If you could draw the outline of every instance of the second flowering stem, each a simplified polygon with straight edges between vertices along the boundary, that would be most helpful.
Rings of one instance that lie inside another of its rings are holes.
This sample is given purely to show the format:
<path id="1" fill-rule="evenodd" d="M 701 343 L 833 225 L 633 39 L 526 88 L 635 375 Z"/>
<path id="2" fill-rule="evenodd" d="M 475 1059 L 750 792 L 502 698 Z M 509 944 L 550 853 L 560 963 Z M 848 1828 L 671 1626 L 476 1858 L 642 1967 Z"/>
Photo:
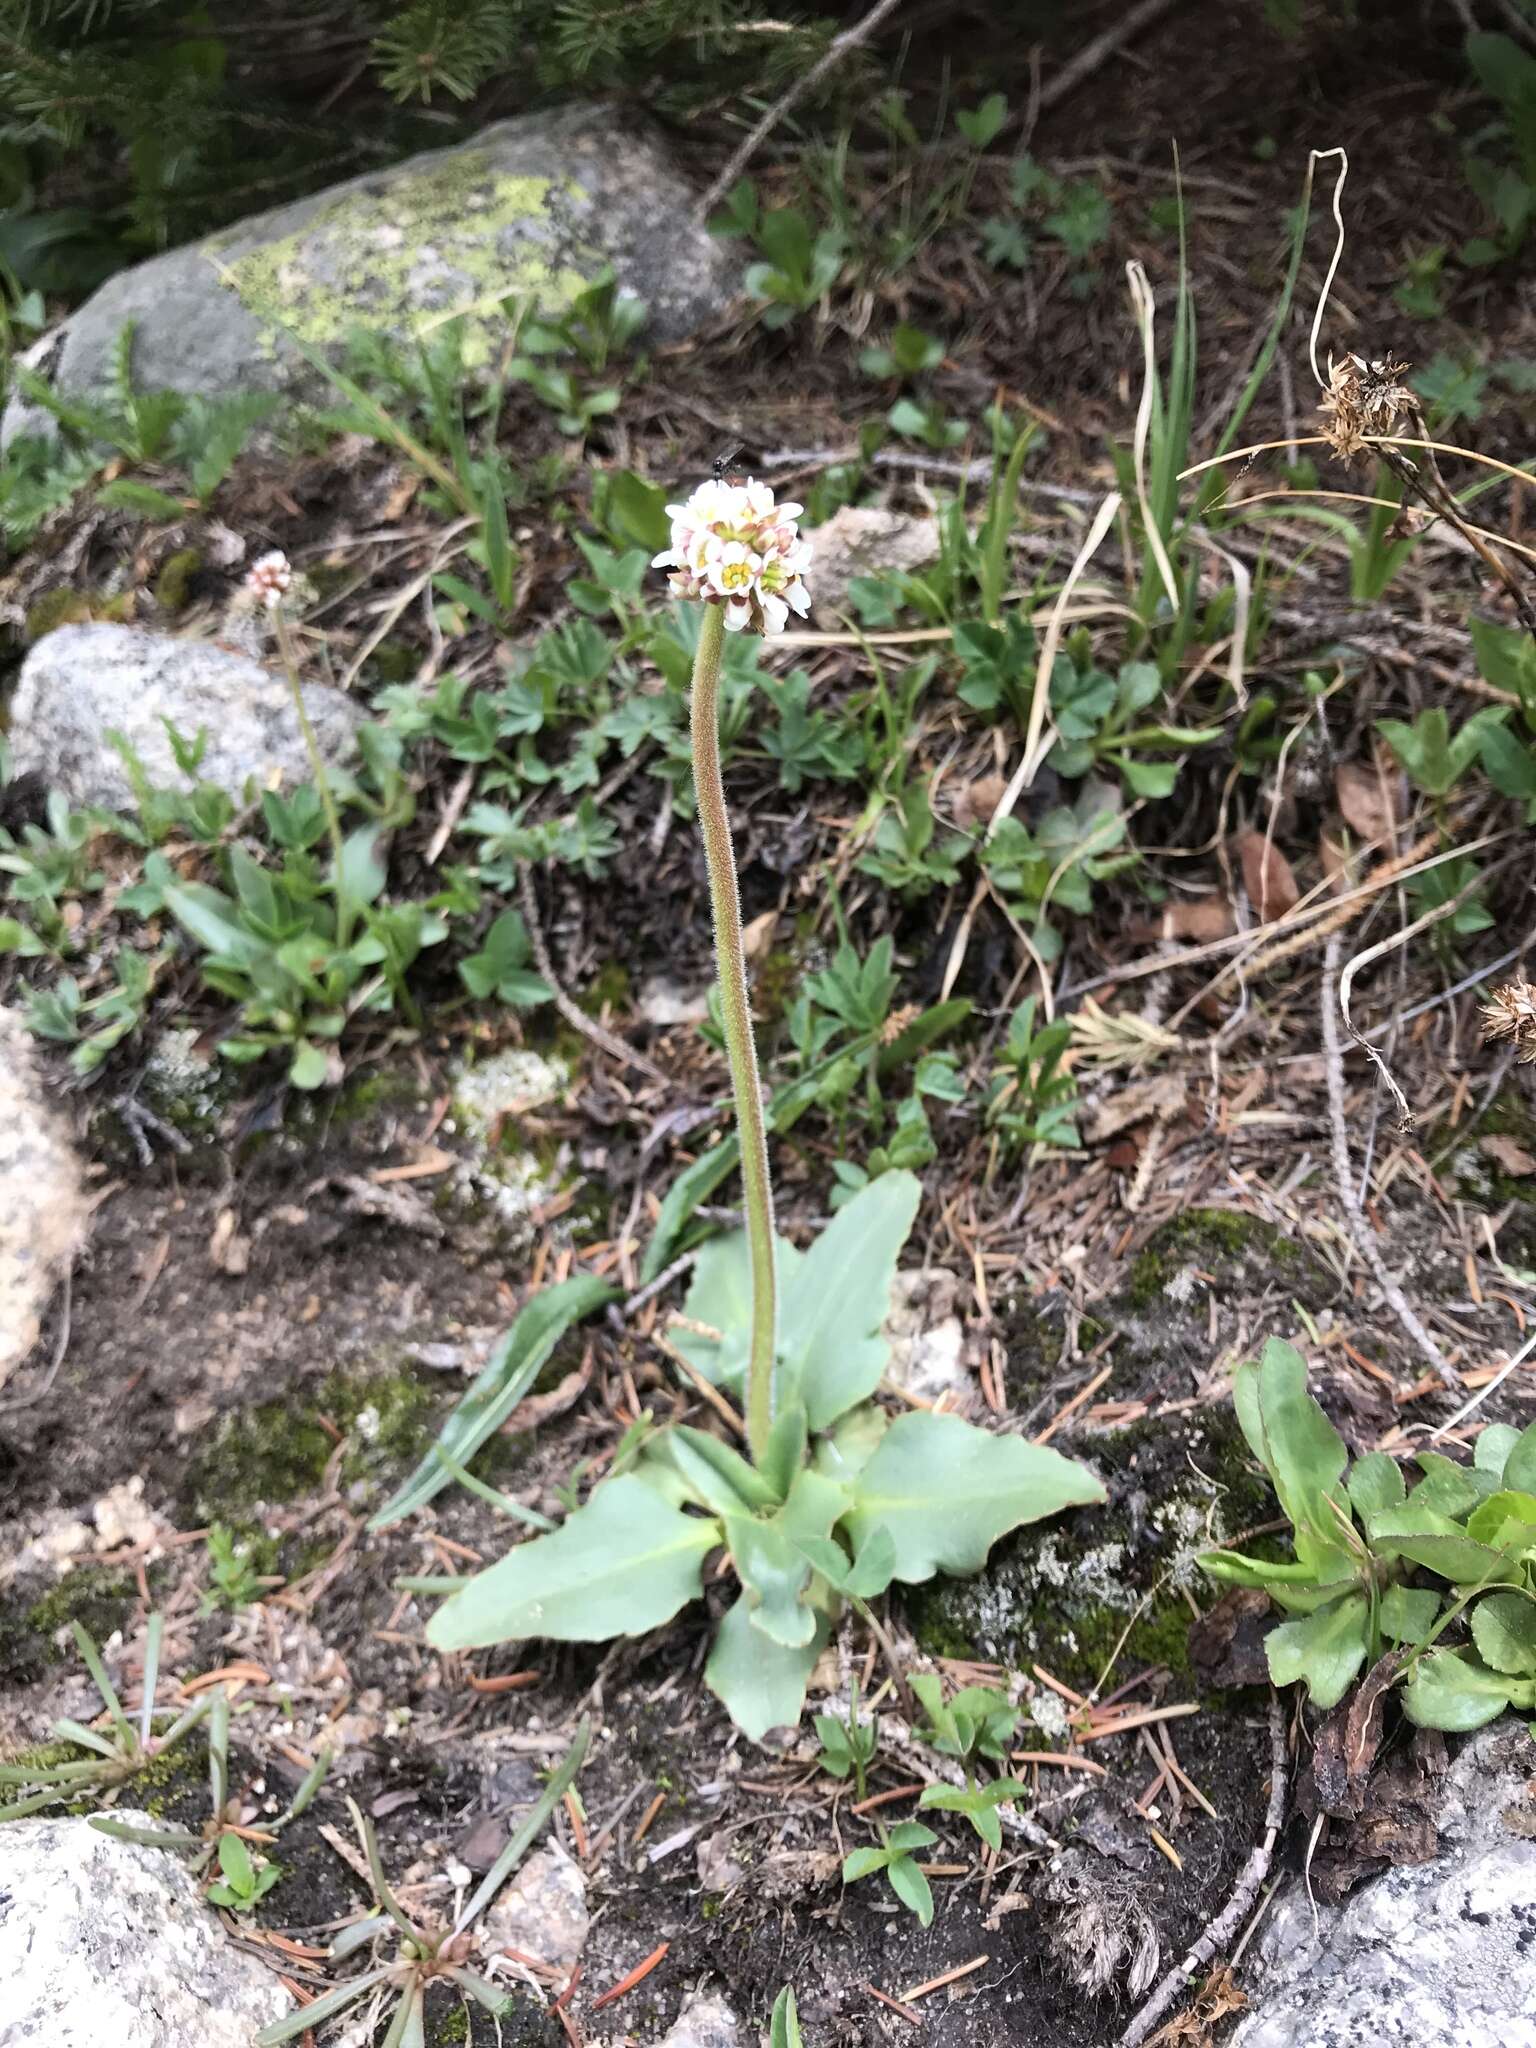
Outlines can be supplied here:
<path id="1" fill-rule="evenodd" d="M 776 1328 L 773 1207 L 766 1132 L 749 1001 L 738 888 L 722 775 L 719 740 L 719 685 L 725 623 L 724 605 L 707 601 L 702 607 L 691 699 L 691 741 L 697 809 L 710 890 L 723 1025 L 740 1142 L 743 1195 L 752 1289 L 752 1302 L 746 1414 L 750 1450 L 760 1461 L 772 1426 Z"/>

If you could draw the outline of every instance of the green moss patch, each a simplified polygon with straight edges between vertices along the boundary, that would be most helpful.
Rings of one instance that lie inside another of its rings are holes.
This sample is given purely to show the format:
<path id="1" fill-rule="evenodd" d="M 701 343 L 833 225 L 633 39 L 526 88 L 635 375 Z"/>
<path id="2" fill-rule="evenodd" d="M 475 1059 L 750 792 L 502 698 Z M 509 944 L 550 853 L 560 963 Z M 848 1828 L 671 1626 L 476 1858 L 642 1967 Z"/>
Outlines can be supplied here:
<path id="1" fill-rule="evenodd" d="M 12 1684 L 35 1683 L 48 1669 L 76 1654 L 68 1626 L 78 1619 L 99 1643 L 126 1621 L 136 1589 L 121 1573 L 89 1563 L 73 1569 L 42 1595 L 20 1593 L 0 1602 L 0 1677 Z"/>
<path id="2" fill-rule="evenodd" d="M 225 1419 L 208 1448 L 195 1457 L 187 1473 L 184 1498 L 199 1518 L 238 1522 L 257 1508 L 302 1499 L 320 1486 L 337 1440 L 318 1418 L 323 1415 L 348 1441 L 340 1472 L 344 1481 L 394 1476 L 422 1455 L 434 1432 L 435 1395 L 420 1380 L 406 1372 L 369 1378 L 329 1377 L 308 1400 L 295 1396 L 241 1411 Z"/>
<path id="3" fill-rule="evenodd" d="M 1193 1266 L 1222 1275 L 1252 1254 L 1263 1263 L 1292 1264 L 1299 1258 L 1296 1246 L 1278 1228 L 1247 1212 L 1215 1208 L 1196 1208 L 1176 1217 L 1155 1231 L 1132 1265 L 1127 1300 L 1132 1308 L 1147 1308 L 1162 1300 L 1175 1276 Z"/>

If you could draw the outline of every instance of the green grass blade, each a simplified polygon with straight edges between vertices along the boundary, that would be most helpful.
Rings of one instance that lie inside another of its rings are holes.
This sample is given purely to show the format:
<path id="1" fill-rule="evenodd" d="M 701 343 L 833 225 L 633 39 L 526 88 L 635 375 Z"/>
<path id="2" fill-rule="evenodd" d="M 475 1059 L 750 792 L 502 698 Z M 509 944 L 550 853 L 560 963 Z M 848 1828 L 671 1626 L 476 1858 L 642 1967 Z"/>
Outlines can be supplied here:
<path id="1" fill-rule="evenodd" d="M 353 1799 L 348 1798 L 347 1804 L 364 1849 L 377 1902 L 407 1937 L 425 1948 L 432 1946 L 396 1900 L 384 1874 L 375 1833 L 370 1822 Z"/>
<path id="2" fill-rule="evenodd" d="M 26 1799 L 0 1806 L 0 1825 L 33 1814 L 59 1802 L 68 1796 L 66 1790 L 62 1787 L 39 1792 Z"/>
<path id="3" fill-rule="evenodd" d="M 431 1455 L 443 1464 L 457 1483 L 501 1512 L 540 1533 L 550 1533 L 557 1525 L 548 1518 L 504 1494 L 477 1477 L 450 1455 L 439 1443 L 432 1447 Z"/>
<path id="4" fill-rule="evenodd" d="M 494 2016 L 504 2016 L 510 2008 L 510 1997 L 497 1987 L 467 1968 L 454 1968 L 447 1973 L 454 1983 Z"/>
<path id="5" fill-rule="evenodd" d="M 585 1760 L 591 1733 L 591 1719 L 585 1716 L 580 1723 L 570 1749 L 547 1783 L 538 1801 L 521 1826 L 511 1838 L 454 1923 L 453 1934 L 461 1933 L 470 1926 L 518 1865 L 545 1825 Z"/>
<path id="6" fill-rule="evenodd" d="M 107 1673 L 94 1640 L 77 1619 L 72 1625 L 78 1648 L 111 1718 L 119 1733 L 124 1749 L 131 1754 L 136 1746 L 134 1733 Z"/>
<path id="7" fill-rule="evenodd" d="M 110 1762 L 119 1761 L 120 1751 L 102 1735 L 68 1718 L 62 1718 L 54 1724 L 54 1732 L 65 1739 L 90 1750 Z"/>
<path id="8" fill-rule="evenodd" d="M 419 2048 L 423 2039 L 422 2018 L 423 1989 L 419 1982 L 412 1981 L 402 1994 L 380 2048 Z"/>
<path id="9" fill-rule="evenodd" d="M 147 1747 L 152 1733 L 155 1696 L 158 1680 L 163 1630 L 163 1616 L 157 1611 L 148 1616 L 143 1670 L 142 1697 L 140 1711 L 139 1741 L 141 1749 Z"/>
<path id="10" fill-rule="evenodd" d="M 227 1692 L 219 1686 L 209 1715 L 208 1748 L 211 1799 L 214 1817 L 218 1822 L 223 1820 L 229 1793 L 228 1749 L 230 1721 L 230 1704 Z"/>
<path id="11" fill-rule="evenodd" d="M 370 1971 L 306 2004 L 301 2010 L 267 2026 L 255 2038 L 255 2048 L 277 2048 L 344 2010 L 382 1982 L 389 1973 L 385 1966 Z"/>
<path id="12" fill-rule="evenodd" d="M 144 1829 L 111 1817 L 96 1815 L 89 1818 L 88 1824 L 98 1831 L 118 1839 L 137 1844 L 170 1850 L 202 1847 L 202 1837 L 189 1831 L 180 1829 Z"/>
<path id="13" fill-rule="evenodd" d="M 511 1414 L 568 1328 L 616 1296 L 616 1290 L 594 1275 L 580 1274 L 541 1292 L 528 1302 L 492 1351 L 490 1359 L 443 1426 L 437 1442 L 405 1484 L 370 1521 L 369 1529 L 377 1530 L 391 1525 L 430 1501 L 454 1476 L 437 1454 L 439 1447 L 462 1467 Z"/>
<path id="14" fill-rule="evenodd" d="M 1216 455 L 1222 455 L 1232 446 L 1273 363 L 1293 299 L 1303 256 L 1310 209 L 1314 164 L 1309 158 L 1301 203 L 1292 237 L 1290 253 L 1282 288 L 1269 329 L 1231 417 L 1217 444 Z"/>
<path id="15" fill-rule="evenodd" d="M 989 506 L 982 560 L 981 594 L 983 618 L 989 624 L 998 625 L 1007 564 L 1007 544 L 1012 525 L 1023 464 L 1034 437 L 1033 422 L 1019 430 L 999 484 L 995 468 L 993 490 Z"/>
<path id="16" fill-rule="evenodd" d="M 328 1772 L 333 1759 L 331 1752 L 322 1752 L 300 1785 L 287 1809 L 273 1825 L 275 1831 L 301 1815 L 311 1803 Z"/>

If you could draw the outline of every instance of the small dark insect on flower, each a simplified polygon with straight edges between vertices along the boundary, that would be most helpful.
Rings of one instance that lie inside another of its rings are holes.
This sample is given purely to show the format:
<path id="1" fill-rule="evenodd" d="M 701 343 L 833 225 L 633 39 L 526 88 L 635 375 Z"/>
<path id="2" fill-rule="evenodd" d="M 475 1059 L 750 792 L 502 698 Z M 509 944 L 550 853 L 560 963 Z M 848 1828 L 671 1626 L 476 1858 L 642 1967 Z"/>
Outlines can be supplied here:
<path id="1" fill-rule="evenodd" d="M 1536 1062 L 1536 986 L 1519 979 L 1498 989 L 1482 1007 L 1484 1038 L 1489 1041 L 1507 1039 L 1512 1042 L 1517 1059 L 1522 1063 Z"/>
<path id="2" fill-rule="evenodd" d="M 740 481 L 739 473 L 736 469 L 736 462 L 742 451 L 740 444 L 735 444 L 714 458 L 712 469 L 713 479 L 716 483 L 736 483 Z"/>

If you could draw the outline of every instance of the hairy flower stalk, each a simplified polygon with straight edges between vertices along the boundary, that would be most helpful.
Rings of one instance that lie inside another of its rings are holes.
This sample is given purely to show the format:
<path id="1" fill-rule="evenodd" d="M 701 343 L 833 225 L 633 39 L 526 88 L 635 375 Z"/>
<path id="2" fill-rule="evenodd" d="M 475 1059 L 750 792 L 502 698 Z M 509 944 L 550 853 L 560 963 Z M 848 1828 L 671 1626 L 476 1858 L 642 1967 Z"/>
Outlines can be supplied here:
<path id="1" fill-rule="evenodd" d="M 322 752 L 305 704 L 296 655 L 282 606 L 292 587 L 292 567 L 282 551 L 272 551 L 257 559 L 246 575 L 245 588 L 248 599 L 268 612 L 273 624 L 280 654 L 327 827 L 332 853 L 336 893 L 336 940 L 343 949 L 350 943 L 351 903 L 342 884 L 343 862 L 343 835 Z"/>
<path id="2" fill-rule="evenodd" d="M 681 597 L 704 600 L 692 683 L 691 734 L 696 799 L 710 892 L 724 1033 L 738 1128 L 752 1295 L 747 1401 L 747 1437 L 754 1457 L 761 1459 L 772 1424 L 776 1326 L 773 1202 L 764 1118 L 749 1000 L 738 888 L 719 755 L 719 685 L 725 631 L 749 629 L 770 635 L 782 631 L 791 610 L 803 616 L 810 602 L 802 577 L 811 553 L 795 528 L 799 505 L 776 506 L 769 487 L 752 481 L 740 486 L 713 480 L 700 486 L 686 504 L 669 507 L 672 546 L 654 559 L 672 570 L 671 587 Z"/>

